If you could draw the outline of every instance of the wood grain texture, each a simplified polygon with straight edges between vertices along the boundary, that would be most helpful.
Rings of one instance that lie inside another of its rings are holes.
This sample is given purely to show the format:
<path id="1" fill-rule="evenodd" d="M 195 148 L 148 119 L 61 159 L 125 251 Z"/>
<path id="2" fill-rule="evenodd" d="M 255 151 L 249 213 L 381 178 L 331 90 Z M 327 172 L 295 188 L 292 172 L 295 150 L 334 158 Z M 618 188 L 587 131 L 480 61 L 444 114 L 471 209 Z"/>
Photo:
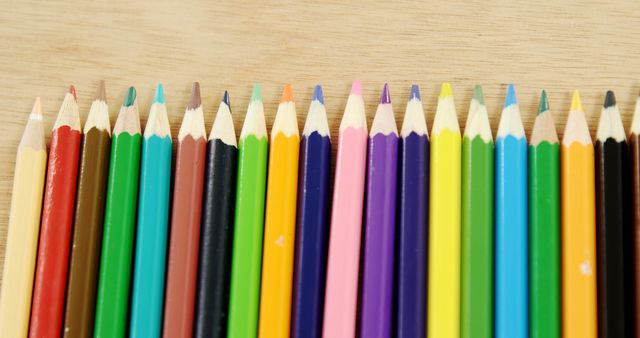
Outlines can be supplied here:
<path id="1" fill-rule="evenodd" d="M 363 79 L 368 118 L 371 123 L 383 82 L 389 82 L 399 124 L 412 82 L 421 85 L 428 121 L 431 127 L 440 83 L 444 81 L 452 82 L 461 125 L 465 119 L 474 84 L 483 83 L 492 126 L 495 133 L 507 82 L 515 83 L 528 136 L 534 119 L 539 91 L 547 89 L 560 133 L 564 127 L 573 88 L 580 88 L 591 131 L 595 133 L 597 119 L 606 88 L 616 92 L 626 126 L 630 123 L 633 103 L 640 87 L 640 41 L 636 35 L 640 22 L 640 1 L 614 5 L 607 1 L 562 1 L 552 4 L 518 1 L 399 1 L 221 1 L 183 2 L 162 0 L 152 3 L 137 1 L 26 1 L 5 0 L 0 17 L 0 153 L 0 260 L 4 254 L 15 154 L 34 96 L 42 96 L 45 113 L 45 127 L 50 130 L 68 84 L 76 84 L 83 123 L 99 79 L 106 79 L 112 125 L 127 86 L 136 85 L 142 117 L 145 121 L 156 82 L 164 82 L 169 116 L 175 138 L 192 81 L 201 81 L 207 130 L 211 127 L 213 115 L 225 89 L 230 91 L 236 129 L 239 133 L 253 82 L 262 82 L 268 126 L 272 125 L 283 83 L 293 84 L 299 111 L 299 126 L 303 125 L 314 84 L 322 83 L 334 141 L 352 79 Z"/>

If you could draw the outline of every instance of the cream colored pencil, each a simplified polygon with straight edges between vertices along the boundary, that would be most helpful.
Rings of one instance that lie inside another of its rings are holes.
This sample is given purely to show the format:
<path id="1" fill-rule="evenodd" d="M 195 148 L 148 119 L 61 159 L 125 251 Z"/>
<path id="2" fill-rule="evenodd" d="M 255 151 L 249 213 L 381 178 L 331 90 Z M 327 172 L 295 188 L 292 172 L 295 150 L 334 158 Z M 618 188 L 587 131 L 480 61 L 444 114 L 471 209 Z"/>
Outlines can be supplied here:
<path id="1" fill-rule="evenodd" d="M 31 304 L 33 281 L 38 240 L 45 172 L 47 155 L 44 136 L 42 108 L 38 97 L 30 115 L 21 141 L 17 152 L 12 196 L 9 220 L 7 242 L 3 272 L 3 281 L 0 296 L 0 332 L 3 337 L 21 338 L 27 336 Z"/>

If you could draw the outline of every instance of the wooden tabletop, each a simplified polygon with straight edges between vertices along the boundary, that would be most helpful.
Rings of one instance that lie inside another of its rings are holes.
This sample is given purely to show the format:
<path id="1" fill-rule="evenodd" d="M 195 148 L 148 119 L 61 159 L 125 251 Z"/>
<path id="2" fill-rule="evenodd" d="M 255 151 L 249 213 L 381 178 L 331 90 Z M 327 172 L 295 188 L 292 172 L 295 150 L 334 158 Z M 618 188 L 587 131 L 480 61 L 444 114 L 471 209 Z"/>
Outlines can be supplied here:
<path id="1" fill-rule="evenodd" d="M 136 85 L 141 116 L 145 121 L 156 82 L 163 82 L 174 138 L 177 132 L 193 80 L 201 83 L 208 130 L 224 90 L 229 90 L 238 134 L 253 83 L 262 83 L 268 127 L 272 123 L 283 84 L 292 83 L 298 109 L 298 121 L 301 129 L 315 83 L 323 84 L 334 141 L 352 79 L 363 80 L 368 117 L 371 121 L 383 83 L 389 82 L 399 124 L 412 83 L 420 84 L 429 125 L 431 125 L 440 84 L 446 80 L 452 83 L 460 122 L 463 126 L 474 84 L 483 83 L 494 135 L 507 83 L 515 83 L 528 135 L 534 118 L 540 90 L 547 89 L 559 132 L 563 130 L 573 89 L 579 88 L 593 134 L 606 89 L 615 90 L 627 129 L 640 85 L 640 40 L 637 33 L 640 26 L 640 1 L 616 5 L 608 1 L 562 1 L 561 5 L 519 1 L 361 1 L 203 1 L 189 5 L 182 1 L 57 1 L 8 0 L 0 13 L 0 184 L 0 263 L 4 252 L 16 148 L 35 97 L 41 96 L 49 131 L 69 83 L 76 85 L 83 122 L 99 79 L 106 79 L 112 124 L 116 116 L 127 86 Z"/>

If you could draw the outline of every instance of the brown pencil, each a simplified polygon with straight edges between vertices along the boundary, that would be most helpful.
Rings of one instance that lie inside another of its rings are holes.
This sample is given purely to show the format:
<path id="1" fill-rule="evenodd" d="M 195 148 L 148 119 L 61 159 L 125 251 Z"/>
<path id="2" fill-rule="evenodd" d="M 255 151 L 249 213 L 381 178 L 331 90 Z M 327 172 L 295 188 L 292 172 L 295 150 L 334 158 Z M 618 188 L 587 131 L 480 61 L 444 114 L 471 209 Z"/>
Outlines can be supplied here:
<path id="1" fill-rule="evenodd" d="M 635 316 L 633 320 L 635 323 L 635 331 L 636 337 L 640 337 L 640 95 L 637 99 L 629 137 L 630 157 L 630 166 L 632 198 L 632 208 L 633 236 L 628 236 L 634 240 L 634 261 L 635 288 Z"/>
<path id="2" fill-rule="evenodd" d="M 165 338 L 191 338 L 192 336 L 198 263 L 199 243 L 205 156 L 206 152 L 206 136 L 199 84 L 195 81 L 192 91 L 192 95 L 186 110 L 178 137 L 179 141 L 177 151 L 172 213 L 169 255 L 165 301 L 163 334 Z"/>
<path id="3" fill-rule="evenodd" d="M 106 182 L 108 171 L 110 151 L 110 124 L 106 99 L 104 81 L 101 80 L 84 127 L 84 137 L 82 146 L 73 234 L 64 320 L 64 338 L 83 338 L 91 336 L 93 332 L 95 297 L 101 248 L 102 231 Z"/>

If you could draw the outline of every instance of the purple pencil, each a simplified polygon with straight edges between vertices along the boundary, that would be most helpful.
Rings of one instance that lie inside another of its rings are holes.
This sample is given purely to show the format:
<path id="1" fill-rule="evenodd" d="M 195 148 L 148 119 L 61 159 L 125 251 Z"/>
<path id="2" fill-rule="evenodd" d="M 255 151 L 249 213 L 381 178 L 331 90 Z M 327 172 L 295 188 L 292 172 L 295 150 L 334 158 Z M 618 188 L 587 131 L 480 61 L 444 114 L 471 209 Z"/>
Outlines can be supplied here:
<path id="1" fill-rule="evenodd" d="M 368 164 L 365 227 L 364 258 L 361 317 L 361 337 L 390 337 L 392 326 L 394 255 L 394 240 L 396 213 L 397 160 L 399 139 L 387 83 L 385 84 L 371 129 L 368 153 Z"/>

